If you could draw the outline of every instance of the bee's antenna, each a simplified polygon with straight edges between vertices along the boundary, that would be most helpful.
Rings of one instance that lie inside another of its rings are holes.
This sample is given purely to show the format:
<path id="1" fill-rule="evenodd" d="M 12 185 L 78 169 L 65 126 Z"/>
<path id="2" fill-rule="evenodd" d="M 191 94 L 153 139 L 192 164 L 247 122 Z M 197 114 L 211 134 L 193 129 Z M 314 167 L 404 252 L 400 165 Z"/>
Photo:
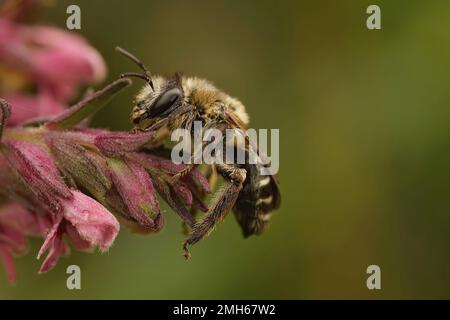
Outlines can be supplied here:
<path id="1" fill-rule="evenodd" d="M 118 46 L 114 49 L 123 55 L 128 58 L 139 66 L 144 72 L 144 74 L 134 73 L 125 73 L 121 75 L 121 77 L 125 77 L 130 76 L 138 77 L 147 81 L 153 90 L 154 90 L 153 82 L 152 81 L 150 72 L 143 63 L 142 61 L 129 52 Z"/>

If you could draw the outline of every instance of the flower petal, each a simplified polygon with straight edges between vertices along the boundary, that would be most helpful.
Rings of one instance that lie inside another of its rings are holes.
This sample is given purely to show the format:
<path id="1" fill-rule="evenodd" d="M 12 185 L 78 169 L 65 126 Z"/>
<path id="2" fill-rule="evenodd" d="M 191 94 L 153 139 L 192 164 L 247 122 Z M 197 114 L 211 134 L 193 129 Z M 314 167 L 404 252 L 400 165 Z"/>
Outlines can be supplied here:
<path id="1" fill-rule="evenodd" d="M 191 191 L 185 186 L 181 183 L 178 184 L 173 187 L 178 194 L 188 206 L 191 206 L 193 201 L 193 197 Z"/>
<path id="2" fill-rule="evenodd" d="M 106 66 L 99 52 L 91 46 L 80 36 L 71 32 L 52 27 L 44 26 L 33 26 L 31 27 L 27 27 L 25 37 L 30 44 L 38 44 L 45 48 L 57 49 L 58 51 L 66 55 L 64 61 L 69 64 L 81 64 L 80 60 L 86 65 L 86 69 L 83 69 L 83 73 L 78 75 L 82 80 L 90 82 L 96 82 L 105 78 L 107 70 L 106 71 Z M 61 70 L 61 75 L 65 76 L 62 74 L 64 70 Z"/>
<path id="3" fill-rule="evenodd" d="M 24 94 L 16 94 L 6 95 L 5 98 L 10 102 L 12 110 L 11 118 L 8 123 L 8 126 L 15 126 L 29 121 L 35 119 L 39 120 L 53 117 L 63 111 L 66 107 L 66 105 L 56 100 L 53 96 L 48 93 L 42 93 L 36 96 Z"/>
<path id="4" fill-rule="evenodd" d="M 149 165 L 155 168 L 159 168 L 168 173 L 172 175 L 175 175 L 183 171 L 188 167 L 184 164 L 177 164 L 172 161 L 173 160 L 161 158 L 154 155 L 148 154 L 141 154 L 141 157 L 145 157 L 146 160 Z M 211 192 L 211 189 L 208 180 L 198 169 L 194 167 L 189 172 L 188 176 L 199 185 L 204 192 L 209 193 Z"/>
<path id="5" fill-rule="evenodd" d="M 158 231 L 162 226 L 162 217 L 156 197 L 152 182 L 144 168 L 137 164 L 131 161 L 125 162 L 121 160 L 113 158 L 108 158 L 108 164 L 112 173 L 112 178 L 115 186 L 123 201 L 128 209 L 130 217 L 142 226 L 154 231 Z"/>
<path id="6" fill-rule="evenodd" d="M 37 259 L 41 259 L 40 258 L 44 252 L 48 250 L 51 245 L 52 245 L 54 238 L 58 236 L 58 233 L 62 234 L 61 228 L 61 224 L 63 220 L 63 218 L 61 215 L 57 215 L 53 217 L 53 224 L 51 228 L 48 232 L 42 245 L 37 255 Z"/>
<path id="7" fill-rule="evenodd" d="M 50 245 L 50 249 L 49 252 L 41 266 L 39 272 L 40 274 L 45 273 L 53 269 L 56 265 L 59 260 L 60 257 L 63 256 L 67 255 L 68 251 L 67 245 L 64 242 L 61 234 L 57 234 L 56 236 L 52 238 Z"/>
<path id="8" fill-rule="evenodd" d="M 6 245 L 0 243 L 0 257 L 2 260 L 8 275 L 8 279 L 11 284 L 15 283 L 17 278 L 16 275 L 15 267 L 13 258 Z"/>
<path id="9" fill-rule="evenodd" d="M 32 143 L 21 141 L 6 140 L 5 141 L 11 152 L 3 152 L 8 160 L 10 165 L 26 183 L 37 198 L 45 204 L 52 212 L 58 212 L 61 208 L 58 198 L 71 198 L 72 194 L 62 179 L 58 170 L 55 164 L 49 155 L 40 147 Z"/>
<path id="10" fill-rule="evenodd" d="M 77 230 L 72 224 L 68 223 L 66 223 L 65 230 L 67 235 L 70 240 L 70 241 L 75 248 L 80 251 L 84 251 L 91 252 L 94 248 L 94 247 L 90 242 L 83 239 L 81 237 Z"/>
<path id="11" fill-rule="evenodd" d="M 17 256 L 23 255 L 27 251 L 28 245 L 27 241 L 24 235 L 18 231 L 10 228 L 5 228 L 0 225 L 0 243 L 7 245 L 11 253 Z"/>
<path id="12" fill-rule="evenodd" d="M 94 152 L 78 144 L 72 139 L 67 139 L 62 135 L 58 133 L 47 134 L 47 142 L 56 158 L 60 169 L 72 177 L 78 186 L 84 188 L 94 195 L 96 199 L 103 202 L 107 191 L 111 188 L 112 184 L 108 167 L 107 168 L 106 160 L 102 158 Z"/>
<path id="13" fill-rule="evenodd" d="M 72 98 L 81 84 L 97 82 L 106 76 L 106 67 L 101 55 L 80 36 L 71 32 L 52 27 L 42 26 L 26 26 L 10 20 L 0 18 L 0 58 L 6 65 L 19 70 L 31 77 L 40 87 L 50 91 L 57 100 L 63 102 Z"/>
<path id="14" fill-rule="evenodd" d="M 104 207 L 100 203 L 78 191 L 73 191 L 73 198 L 63 200 L 62 202 L 64 206 L 63 216 L 76 230 L 81 238 L 91 244 L 91 246 L 97 246 L 103 251 L 107 250 L 112 244 L 119 231 L 120 227 L 118 222 L 114 216 Z"/>
<path id="15" fill-rule="evenodd" d="M 17 203 L 9 203 L 0 207 L 0 224 L 7 227 L 17 230 L 26 235 L 30 235 L 36 236 L 41 235 L 41 229 L 39 225 L 38 216 L 32 213 L 21 205 Z"/>
<path id="16" fill-rule="evenodd" d="M 153 139 L 156 133 L 149 131 L 151 132 L 136 132 L 138 133 L 119 132 L 109 133 L 97 136 L 95 140 L 95 145 L 105 154 L 109 156 L 119 156 L 129 152 L 135 151 L 142 147 Z"/>

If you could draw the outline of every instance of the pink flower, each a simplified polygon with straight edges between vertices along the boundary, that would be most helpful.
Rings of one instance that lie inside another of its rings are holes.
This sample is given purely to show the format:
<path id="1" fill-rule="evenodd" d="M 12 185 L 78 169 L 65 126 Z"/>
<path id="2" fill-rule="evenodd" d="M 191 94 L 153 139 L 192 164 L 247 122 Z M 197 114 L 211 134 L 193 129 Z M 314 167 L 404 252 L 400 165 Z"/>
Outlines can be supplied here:
<path id="1" fill-rule="evenodd" d="M 126 207 L 126 214 L 133 220 L 137 221 L 139 226 L 145 230 L 146 228 L 150 232 L 159 231 L 163 225 L 163 218 L 160 212 L 159 205 L 156 199 L 156 194 L 152 183 L 147 172 L 139 165 L 130 161 L 123 161 L 115 159 L 108 159 L 108 165 L 111 171 L 111 177 L 114 184 Z"/>
<path id="2" fill-rule="evenodd" d="M 11 283 L 15 283 L 16 279 L 13 256 L 19 256 L 26 253 L 28 246 L 26 236 L 40 236 L 48 225 L 46 219 L 40 216 L 33 214 L 22 206 L 16 203 L 10 203 L 0 207 L 0 256 L 6 268 L 8 274 L 8 278 Z"/>
<path id="3" fill-rule="evenodd" d="M 210 191 L 207 180 L 194 168 L 173 185 L 172 177 L 185 170 L 186 165 L 175 165 L 169 160 L 152 155 L 146 148 L 146 144 L 151 144 L 154 136 L 152 132 L 142 133 L 114 132 L 97 129 L 70 128 L 83 120 L 87 110 L 96 111 L 95 107 L 87 109 L 80 103 L 40 127 L 21 127 L 5 128 L 10 112 L 7 101 L 0 99 L 0 195 L 14 201 L 19 201 L 28 208 L 33 208 L 32 216 L 43 217 L 46 227 L 37 229 L 42 234 L 42 230 L 46 231 L 45 241 L 37 257 L 48 251 L 39 273 L 47 272 L 55 266 L 61 256 L 68 254 L 69 248 L 63 237 L 65 233 L 76 250 L 91 251 L 95 246 L 104 251 L 111 246 L 119 230 L 119 224 L 111 211 L 123 222 L 135 231 L 142 233 L 158 232 L 165 225 L 156 194 L 157 192 L 171 206 L 187 225 L 192 226 L 195 221 L 190 209 L 208 210 L 200 196 Z M 99 92 L 116 92 L 117 88 L 129 84 L 129 80 L 122 78 Z M 11 275 L 13 270 L 12 255 L 6 253 L 4 245 L 1 254 Z M 22 234 L 14 243 L 19 244 L 24 238 Z M 89 101 L 94 102 L 98 92 Z"/>
<path id="4" fill-rule="evenodd" d="M 27 188 L 43 205 L 45 209 L 54 212 L 60 212 L 62 209 L 61 199 L 71 199 L 72 193 L 61 178 L 59 171 L 51 157 L 45 152 L 43 148 L 30 142 L 12 140 L 4 138 L 4 142 L 8 149 L 2 153 L 8 161 L 12 170 L 16 172 Z"/>
<path id="5" fill-rule="evenodd" d="M 14 111 L 8 123 L 9 126 L 21 125 L 29 120 L 34 120 L 39 121 L 48 119 L 61 112 L 67 107 L 65 103 L 61 103 L 50 94 L 46 92 L 37 95 L 13 93 L 15 94 L 8 94 L 3 97 L 12 105 Z"/>
<path id="6" fill-rule="evenodd" d="M 49 253 L 41 268 L 41 272 L 45 272 L 53 268 L 61 255 L 65 255 L 68 250 L 62 239 L 63 232 L 67 232 L 74 245 L 80 249 L 88 249 L 98 245 L 103 252 L 111 245 L 119 230 L 119 224 L 112 214 L 100 204 L 91 198 L 77 191 L 69 189 L 62 179 L 58 169 L 53 160 L 45 150 L 45 148 L 29 142 L 6 139 L 8 150 L 3 153 L 8 162 L 11 169 L 16 172 L 27 188 L 43 205 L 41 211 L 48 210 L 50 220 L 53 221 L 53 226 L 40 252 L 39 256 L 49 247 Z M 14 236 L 15 244 L 24 239 L 22 235 L 8 229 L 4 230 L 10 237 Z M 11 271 L 10 259 L 3 253 L 4 258 Z"/>
<path id="7" fill-rule="evenodd" d="M 80 36 L 74 33 L 47 26 L 27 26 L 7 18 L 0 17 L 0 69 L 5 69 L 7 73 L 3 78 L 5 82 L 2 86 L 3 90 L 0 94 L 9 100 L 14 110 L 10 125 L 16 125 L 31 119 L 44 117 L 48 118 L 59 113 L 67 106 L 67 102 L 76 96 L 81 85 L 94 83 L 102 80 L 106 75 L 106 67 L 101 55 Z M 34 84 L 37 88 L 37 93 L 32 95 L 23 93 L 23 90 L 30 84 Z"/>
<path id="8" fill-rule="evenodd" d="M 81 37 L 72 32 L 66 31 L 51 27 L 43 26 L 27 26 L 4 18 L 0 18 L 0 61 L 7 66 L 15 68 L 31 77 L 41 89 L 45 89 L 52 93 L 61 101 L 66 101 L 74 97 L 78 90 L 78 86 L 85 83 L 93 83 L 102 80 L 106 75 L 106 66 L 99 53 L 94 49 Z"/>
<path id="9" fill-rule="evenodd" d="M 24 254 L 27 248 L 27 237 L 34 236 L 46 238 L 38 254 L 38 258 L 48 252 L 38 272 L 44 273 L 54 268 L 60 257 L 68 254 L 71 246 L 77 250 L 90 251 L 97 247 L 103 252 L 111 246 L 119 231 L 118 218 L 136 232 L 149 233 L 160 231 L 164 223 L 157 196 L 159 194 L 190 227 L 195 222 L 192 209 L 208 210 L 202 201 L 202 196 L 210 190 L 207 180 L 195 169 L 173 184 L 172 177 L 187 167 L 174 166 L 168 160 L 153 156 L 146 147 L 154 137 L 154 133 L 111 132 L 107 130 L 81 128 L 80 123 L 101 108 L 110 97 L 123 88 L 131 84 L 130 79 L 121 79 L 92 94 L 65 111 L 68 101 L 78 95 L 79 87 L 102 80 L 106 74 L 106 67 L 99 53 L 82 38 L 75 33 L 44 26 L 30 26 L 19 23 L 18 19 L 24 12 L 17 2 L 7 1 L 6 6 L 0 7 L 0 50 L 0 97 L 6 97 L 9 103 L 0 98 L 0 256 L 6 268 L 10 281 L 14 282 L 16 278 L 13 257 Z M 21 3 L 30 9 L 38 1 L 26 0 Z M 37 121 L 42 122 L 43 126 L 33 127 L 28 124 Z M 36 89 L 36 93 L 30 93 L 30 88 Z"/>
<path id="10" fill-rule="evenodd" d="M 120 227 L 118 222 L 114 216 L 104 207 L 96 201 L 89 197 L 78 191 L 73 191 L 73 197 L 69 200 L 63 200 L 63 210 L 62 215 L 53 216 L 53 226 L 47 236 L 45 241 L 38 254 L 38 260 L 44 252 L 50 250 L 39 271 L 41 273 L 49 272 L 57 263 L 60 256 L 65 256 L 68 252 L 68 248 L 62 239 L 65 232 L 74 246 L 79 250 L 91 250 L 95 247 L 99 247 L 101 251 L 106 251 L 112 244 L 119 231 Z"/>
<path id="11" fill-rule="evenodd" d="M 90 46 L 84 39 L 72 32 L 65 31 L 50 27 L 40 26 L 35 26 L 24 29 L 23 34 L 25 45 L 38 46 L 42 46 L 41 50 L 30 51 L 29 61 L 35 79 L 45 88 L 49 88 L 54 93 L 56 97 L 64 101 L 73 98 L 77 92 L 79 84 L 97 82 L 105 78 L 106 74 L 106 67 L 102 58 L 98 52 Z"/>
<path id="12" fill-rule="evenodd" d="M 78 191 L 73 191 L 73 199 L 63 201 L 64 206 L 63 217 L 73 227 L 77 234 L 68 234 L 71 235 L 77 235 L 81 239 L 87 242 L 93 247 L 98 246 L 101 251 L 106 251 L 112 244 L 119 230 L 119 224 L 115 217 L 103 206 L 100 203 Z"/>

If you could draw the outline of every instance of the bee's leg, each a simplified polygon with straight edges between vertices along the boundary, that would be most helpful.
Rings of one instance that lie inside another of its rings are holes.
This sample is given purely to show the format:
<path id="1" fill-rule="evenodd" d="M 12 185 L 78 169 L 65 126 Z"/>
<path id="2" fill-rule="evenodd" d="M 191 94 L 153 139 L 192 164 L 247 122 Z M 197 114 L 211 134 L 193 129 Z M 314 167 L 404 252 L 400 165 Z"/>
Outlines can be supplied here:
<path id="1" fill-rule="evenodd" d="M 171 177 L 170 181 L 171 185 L 173 185 L 177 184 L 178 181 L 190 173 L 195 166 L 196 165 L 191 164 L 187 164 L 185 169 L 184 169 Z"/>
<path id="2" fill-rule="evenodd" d="M 6 125 L 11 113 L 11 108 L 7 101 L 3 99 L 0 98 L 0 142 L 1 140 L 4 128 L 6 127 Z"/>
<path id="3" fill-rule="evenodd" d="M 207 235 L 214 227 L 217 222 L 223 220 L 223 219 L 233 206 L 242 188 L 243 183 L 246 178 L 246 170 L 232 165 L 221 164 L 217 166 L 218 172 L 225 178 L 225 182 L 219 191 L 217 192 L 216 197 L 212 202 L 210 209 L 204 219 L 193 226 L 190 236 L 185 242 L 183 248 L 185 257 L 189 259 L 190 255 L 188 248 L 189 245 L 193 245 Z"/>
<path id="4" fill-rule="evenodd" d="M 199 148 L 191 154 L 188 164 L 186 164 L 186 168 L 179 172 L 171 178 L 171 184 L 174 185 L 182 178 L 184 177 L 191 172 L 194 167 L 196 167 L 196 160 L 197 158 L 202 156 L 202 151 L 205 144 L 204 140 L 201 145 L 201 148 Z"/>

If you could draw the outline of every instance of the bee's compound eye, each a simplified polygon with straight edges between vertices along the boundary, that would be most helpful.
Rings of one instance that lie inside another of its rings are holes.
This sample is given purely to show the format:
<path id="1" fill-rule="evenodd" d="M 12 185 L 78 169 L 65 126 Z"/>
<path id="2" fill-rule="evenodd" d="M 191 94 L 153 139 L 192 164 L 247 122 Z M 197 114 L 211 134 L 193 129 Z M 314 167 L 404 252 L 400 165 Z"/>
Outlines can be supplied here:
<path id="1" fill-rule="evenodd" d="M 150 109 L 150 115 L 153 116 L 157 116 L 162 114 L 175 104 L 181 95 L 181 90 L 178 88 L 173 88 L 161 94 L 161 95 Z"/>

